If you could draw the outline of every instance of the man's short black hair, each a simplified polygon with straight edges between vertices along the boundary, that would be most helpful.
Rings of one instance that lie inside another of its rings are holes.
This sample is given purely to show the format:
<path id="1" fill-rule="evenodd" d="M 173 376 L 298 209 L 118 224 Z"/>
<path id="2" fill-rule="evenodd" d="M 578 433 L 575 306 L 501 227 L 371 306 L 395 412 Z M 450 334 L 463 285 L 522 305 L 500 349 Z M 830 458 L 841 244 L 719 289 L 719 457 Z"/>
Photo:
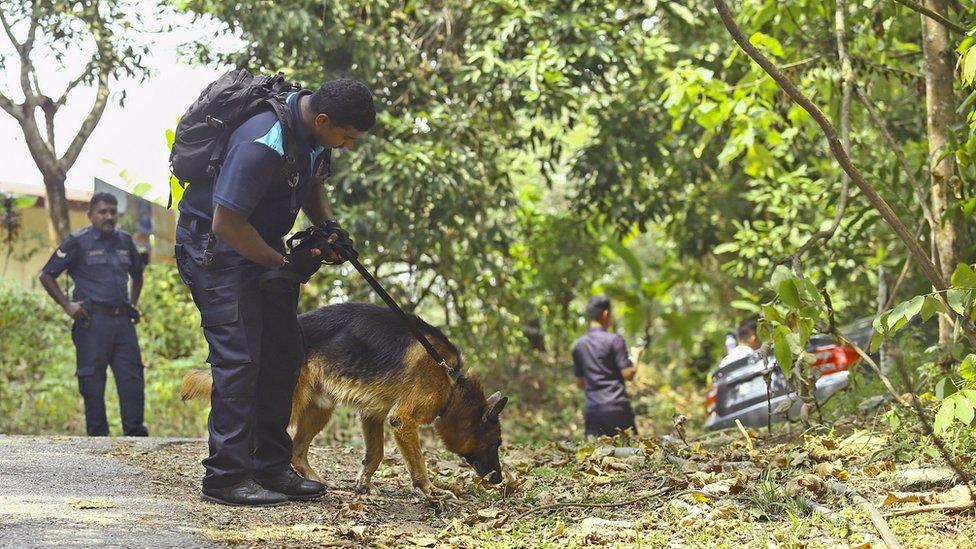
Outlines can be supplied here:
<path id="1" fill-rule="evenodd" d="M 611 306 L 608 298 L 604 296 L 593 296 L 589 298 L 586 307 L 586 315 L 589 320 L 599 320 L 601 317 L 604 311 L 610 311 Z"/>
<path id="2" fill-rule="evenodd" d="M 738 327 L 736 333 L 737 337 L 740 342 L 745 341 L 752 336 L 757 334 L 757 324 L 756 320 L 750 319 L 746 319 L 741 322 Z"/>
<path id="3" fill-rule="evenodd" d="M 89 208 L 88 210 L 90 214 L 93 210 L 94 212 L 95 207 L 98 202 L 103 202 L 112 205 L 118 205 L 118 201 L 116 197 L 112 194 L 107 192 L 98 192 L 92 195 L 90 202 Z"/>
<path id="4" fill-rule="evenodd" d="M 333 81 L 327 82 L 313 92 L 310 98 L 310 105 L 315 114 L 326 114 L 335 125 L 342 127 L 351 127 L 363 132 L 370 130 L 375 124 L 376 116 L 372 93 L 366 85 L 353 79 L 340 79 Z"/>

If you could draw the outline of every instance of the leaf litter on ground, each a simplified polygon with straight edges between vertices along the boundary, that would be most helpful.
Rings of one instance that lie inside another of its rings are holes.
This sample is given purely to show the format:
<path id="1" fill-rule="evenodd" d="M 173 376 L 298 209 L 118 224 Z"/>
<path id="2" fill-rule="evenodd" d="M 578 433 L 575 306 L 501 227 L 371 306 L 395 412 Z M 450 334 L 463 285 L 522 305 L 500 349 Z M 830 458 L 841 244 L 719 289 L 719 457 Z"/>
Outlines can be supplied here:
<path id="1" fill-rule="evenodd" d="M 904 464 L 874 457 L 888 443 L 883 435 L 857 430 L 840 435 L 811 432 L 773 437 L 748 429 L 748 438 L 718 436 L 685 442 L 674 438 L 638 437 L 550 443 L 537 446 L 511 445 L 503 449 L 504 477 L 501 485 L 490 486 L 453 456 L 435 449 L 426 454 L 436 494 L 428 498 L 414 490 L 398 453 L 389 452 L 374 479 L 375 490 L 362 496 L 353 492 L 359 453 L 336 448 L 314 448 L 311 464 L 326 476 L 332 490 L 320 501 L 264 510 L 231 511 L 197 502 L 199 460 L 206 452 L 204 443 L 174 446 L 128 457 L 153 472 L 151 487 L 160 496 L 184 501 L 200 519 L 197 529 L 212 539 L 229 546 L 329 544 L 360 546 L 455 547 L 520 547 L 544 544 L 582 546 L 647 544 L 653 546 L 709 546 L 719 543 L 754 545 L 856 546 L 871 541 L 872 523 L 860 509 L 830 489 L 839 481 L 888 511 L 937 502 L 959 502 L 965 486 L 914 493 L 900 491 L 889 481 Z M 976 537 L 976 521 L 969 515 L 943 511 L 890 519 L 894 531 L 906 537 L 906 546 L 938 542 L 942 547 L 965 546 Z M 855 531 L 838 525 L 807 507 L 811 501 L 853 525 Z"/>

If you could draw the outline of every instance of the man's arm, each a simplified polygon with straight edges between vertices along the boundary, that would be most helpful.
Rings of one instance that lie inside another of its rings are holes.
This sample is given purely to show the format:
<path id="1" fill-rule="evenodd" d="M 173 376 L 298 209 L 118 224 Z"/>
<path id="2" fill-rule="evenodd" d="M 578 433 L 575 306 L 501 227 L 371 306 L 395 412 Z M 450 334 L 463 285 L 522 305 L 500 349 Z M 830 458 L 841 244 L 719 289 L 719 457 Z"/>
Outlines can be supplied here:
<path id="1" fill-rule="evenodd" d="M 48 294 L 65 312 L 70 317 L 77 320 L 88 317 L 87 311 L 82 307 L 80 303 L 71 301 L 66 297 L 57 284 L 55 277 L 46 272 L 42 271 L 38 277 L 41 284 Z"/>
<path id="2" fill-rule="evenodd" d="M 139 275 L 138 277 L 134 276 L 132 278 L 132 282 L 130 292 L 130 302 L 133 307 L 137 307 L 140 297 L 143 286 L 143 276 Z"/>
<path id="3" fill-rule="evenodd" d="M 130 237 L 129 246 L 130 267 L 128 273 L 132 279 L 132 283 L 130 289 L 130 302 L 133 307 L 137 307 L 143 286 L 143 274 L 146 266 L 143 261 L 135 242 Z"/>
<path id="4" fill-rule="evenodd" d="M 230 147 L 215 184 L 213 199 L 214 211 L 212 226 L 213 232 L 239 254 L 252 262 L 270 268 L 283 268 L 287 263 L 285 257 L 265 242 L 248 220 L 250 214 L 259 207 L 272 181 L 277 181 L 282 160 L 278 152 L 260 143 L 246 142 Z"/>
<path id="5" fill-rule="evenodd" d="M 326 221 L 335 219 L 333 212 L 330 198 L 325 183 L 324 179 L 316 179 L 302 209 L 305 213 L 313 225 L 318 225 Z"/>
<path id="6" fill-rule="evenodd" d="M 636 362 L 632 360 L 628 354 L 625 341 L 618 335 L 614 345 L 614 350 L 617 362 L 622 378 L 627 381 L 633 380 L 636 374 Z"/>
<path id="7" fill-rule="evenodd" d="M 240 255 L 253 262 L 269 268 L 282 268 L 286 263 L 285 257 L 265 242 L 250 223 L 245 216 L 219 204 L 215 204 L 212 228 L 215 235 L 225 242 Z"/>
<path id="8" fill-rule="evenodd" d="M 50 297 L 72 318 L 78 320 L 89 317 L 87 311 L 77 302 L 72 302 L 66 297 L 57 284 L 56 279 L 60 274 L 71 267 L 78 258 L 80 252 L 78 242 L 73 236 L 69 236 L 57 249 L 51 256 L 38 275 L 38 279 Z"/>
<path id="9" fill-rule="evenodd" d="M 577 354 L 577 348 L 575 344 L 571 352 L 573 358 L 575 379 L 577 388 L 581 390 L 585 390 L 586 384 L 585 385 L 584 369 L 582 361 Z"/>

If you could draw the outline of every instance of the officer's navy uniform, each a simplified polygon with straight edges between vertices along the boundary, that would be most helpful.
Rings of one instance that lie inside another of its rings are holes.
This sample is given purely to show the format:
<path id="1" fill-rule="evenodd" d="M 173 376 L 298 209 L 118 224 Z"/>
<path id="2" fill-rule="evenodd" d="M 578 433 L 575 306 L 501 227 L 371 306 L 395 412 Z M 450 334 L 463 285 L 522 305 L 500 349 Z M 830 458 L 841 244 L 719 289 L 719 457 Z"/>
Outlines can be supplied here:
<path id="1" fill-rule="evenodd" d="M 585 433 L 592 436 L 615 435 L 619 431 L 631 429 L 636 433 L 635 418 L 629 401 L 621 371 L 633 366 L 624 339 L 619 335 L 594 326 L 571 346 L 575 376 L 585 378 L 586 403 L 584 410 Z"/>
<path id="2" fill-rule="evenodd" d="M 210 456 L 203 461 L 205 468 L 204 489 L 229 487 L 251 476 L 272 475 L 291 467 L 291 439 L 286 431 L 290 417 L 292 396 L 304 355 L 302 339 L 297 319 L 298 285 L 286 292 L 265 292 L 256 279 L 268 269 L 243 258 L 211 232 L 214 204 L 219 204 L 244 216 L 268 244 L 284 254 L 283 237 L 292 229 L 299 206 L 303 205 L 312 187 L 313 174 L 325 175 L 328 171 L 330 151 L 318 146 L 305 133 L 298 114 L 297 98 L 312 92 L 305 90 L 288 95 L 296 148 L 297 180 L 284 177 L 283 131 L 280 122 L 270 109 L 247 120 L 231 134 L 224 159 L 215 183 L 190 183 L 181 201 L 175 252 L 180 273 L 201 313 L 202 325 L 209 347 L 213 378 L 210 415 L 208 424 Z"/>
<path id="3" fill-rule="evenodd" d="M 63 242 L 41 270 L 55 278 L 66 270 L 74 282 L 73 301 L 83 301 L 89 313 L 89 320 L 75 320 L 72 329 L 72 338 L 76 348 L 77 374 L 80 392 L 84 398 L 87 433 L 91 436 L 105 436 L 109 433 L 104 400 L 107 372 L 107 366 L 111 366 L 119 394 L 123 431 L 125 436 L 148 436 L 144 422 L 144 369 L 135 329 L 130 314 L 128 278 L 142 279 L 144 264 L 130 235 L 119 229 L 106 234 L 90 226 L 73 233 Z"/>

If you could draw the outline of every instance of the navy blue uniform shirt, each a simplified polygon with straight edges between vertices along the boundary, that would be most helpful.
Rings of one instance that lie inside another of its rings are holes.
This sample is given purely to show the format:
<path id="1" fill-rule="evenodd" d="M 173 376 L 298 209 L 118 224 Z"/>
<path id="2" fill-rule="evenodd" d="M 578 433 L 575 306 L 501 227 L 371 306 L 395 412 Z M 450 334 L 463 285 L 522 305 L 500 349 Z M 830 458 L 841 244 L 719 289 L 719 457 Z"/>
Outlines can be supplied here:
<path id="1" fill-rule="evenodd" d="M 118 230 L 105 234 L 91 226 L 72 232 L 51 256 L 41 271 L 56 278 L 66 270 L 75 283 L 73 301 L 90 300 L 94 302 L 114 306 L 121 306 L 129 304 L 128 280 L 130 276 L 136 279 L 141 278 L 145 267 L 130 235 L 126 231 Z"/>
<path id="2" fill-rule="evenodd" d="M 212 221 L 215 203 L 245 216 L 265 241 L 279 240 L 292 229 L 299 208 L 303 205 L 312 187 L 313 175 L 321 170 L 328 175 L 330 153 L 315 143 L 303 128 L 299 115 L 298 98 L 311 93 L 308 89 L 288 94 L 287 101 L 292 119 L 298 180 L 295 190 L 295 210 L 292 209 L 292 191 L 284 175 L 284 142 L 282 125 L 270 108 L 248 119 L 231 134 L 217 180 L 213 183 L 192 183 L 188 185 L 179 206 L 179 212 Z"/>
<path id="3" fill-rule="evenodd" d="M 572 347 L 575 376 L 585 378 L 586 402 L 586 409 L 605 409 L 626 407 L 629 403 L 621 370 L 634 366 L 628 354 L 624 339 L 618 334 L 610 333 L 600 328 L 591 328 L 587 333 L 575 341 Z"/>

